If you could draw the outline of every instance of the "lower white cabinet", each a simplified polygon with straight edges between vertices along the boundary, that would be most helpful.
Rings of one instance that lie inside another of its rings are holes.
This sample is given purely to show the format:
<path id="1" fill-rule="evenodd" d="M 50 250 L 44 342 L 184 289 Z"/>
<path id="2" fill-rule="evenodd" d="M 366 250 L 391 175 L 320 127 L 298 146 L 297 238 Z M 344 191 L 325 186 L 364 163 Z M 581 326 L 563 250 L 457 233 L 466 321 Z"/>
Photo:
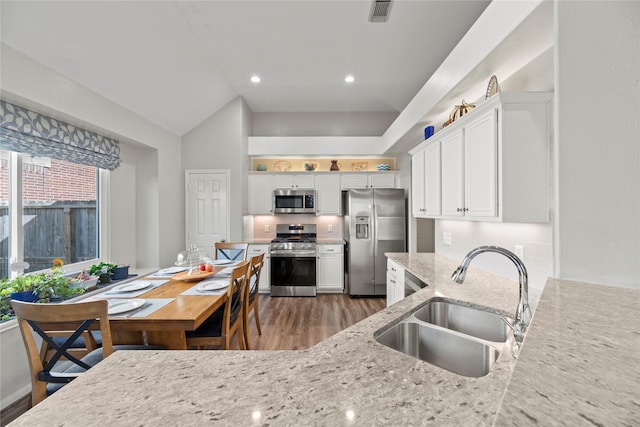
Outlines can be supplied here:
<path id="1" fill-rule="evenodd" d="M 264 293 L 270 293 L 270 244 L 250 244 L 248 248 L 247 260 L 251 259 L 252 257 L 264 253 L 264 263 L 260 277 L 259 292 Z"/>
<path id="2" fill-rule="evenodd" d="M 405 270 L 398 264 L 390 259 L 387 259 L 387 307 L 404 298 L 404 280 Z"/>
<path id="3" fill-rule="evenodd" d="M 343 245 L 337 244 L 318 244 L 317 269 L 317 293 L 343 293 L 344 287 L 344 264 Z"/>

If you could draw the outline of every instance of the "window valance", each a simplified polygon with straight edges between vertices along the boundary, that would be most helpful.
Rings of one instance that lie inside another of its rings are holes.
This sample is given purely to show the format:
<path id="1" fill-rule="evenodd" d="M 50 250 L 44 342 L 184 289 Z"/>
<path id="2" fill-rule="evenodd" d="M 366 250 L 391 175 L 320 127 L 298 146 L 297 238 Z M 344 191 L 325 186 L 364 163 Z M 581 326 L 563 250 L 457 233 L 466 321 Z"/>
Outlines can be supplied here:
<path id="1" fill-rule="evenodd" d="M 23 108 L 4 101 L 0 101 L 0 141 L 2 148 L 41 157 L 49 157 L 110 170 L 114 170 L 120 166 L 120 150 L 118 141 L 100 135 L 95 133 Z"/>

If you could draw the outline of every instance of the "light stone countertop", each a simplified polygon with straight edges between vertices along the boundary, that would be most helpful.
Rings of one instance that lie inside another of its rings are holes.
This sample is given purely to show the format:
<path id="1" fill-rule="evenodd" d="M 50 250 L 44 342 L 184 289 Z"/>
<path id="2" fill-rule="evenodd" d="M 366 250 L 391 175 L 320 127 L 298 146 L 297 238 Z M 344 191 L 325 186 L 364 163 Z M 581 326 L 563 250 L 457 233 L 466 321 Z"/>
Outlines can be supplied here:
<path id="1" fill-rule="evenodd" d="M 605 286 L 549 278 L 522 349 L 495 425 L 583 426 L 638 426 L 640 421 L 640 290 Z"/>
<path id="2" fill-rule="evenodd" d="M 341 245 L 345 244 L 345 240 L 341 238 L 333 238 L 325 237 L 323 238 L 317 238 L 317 244 L 337 244 Z"/>
<path id="3" fill-rule="evenodd" d="M 501 355 L 490 374 L 480 378 L 462 377 L 377 344 L 372 334 L 434 296 L 453 298 L 513 313 L 518 302 L 518 287 L 515 281 L 470 267 L 464 285 L 452 283 L 449 277 L 459 262 L 435 254 L 387 254 L 430 286 L 306 350 L 296 351 L 173 351 L 117 352 L 16 420 L 13 425 L 53 425 L 84 426 L 92 424 L 131 425 L 197 425 L 212 424 L 245 426 L 258 425 L 285 426 L 314 425 L 329 426 L 352 425 L 356 426 L 385 425 L 402 426 L 425 425 L 468 426 L 493 425 L 516 363 L 506 352 Z M 546 409 L 535 407 L 546 399 L 530 389 L 525 403 L 536 412 L 523 413 L 510 396 L 510 386 L 505 411 L 497 417 L 499 424 L 533 425 L 530 416 Z M 539 378 L 537 359 L 538 334 L 544 336 L 544 330 L 532 326 L 535 341 L 527 336 L 518 364 L 526 367 L 514 377 Z M 624 409 L 637 415 L 640 405 L 636 395 L 631 406 L 625 401 Z M 549 297 L 547 291 L 534 318 L 534 326 L 541 309 L 548 310 Z M 554 286 L 550 286 L 552 304 L 555 297 Z M 550 311 L 553 318 L 561 306 Z M 589 402 L 600 404 L 595 396 Z M 563 382 L 557 391 L 563 397 L 562 389 Z M 602 351 L 614 351 L 602 345 Z M 571 333 L 558 336 L 572 337 Z M 564 407 L 560 400 L 558 410 Z"/>

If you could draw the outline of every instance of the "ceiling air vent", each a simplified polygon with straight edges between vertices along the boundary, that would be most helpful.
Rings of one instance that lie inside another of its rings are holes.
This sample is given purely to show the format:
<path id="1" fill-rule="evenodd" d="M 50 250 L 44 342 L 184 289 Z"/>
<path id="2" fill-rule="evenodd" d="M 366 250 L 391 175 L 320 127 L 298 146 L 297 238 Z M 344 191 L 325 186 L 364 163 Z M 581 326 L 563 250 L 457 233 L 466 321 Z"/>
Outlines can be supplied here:
<path id="1" fill-rule="evenodd" d="M 373 0 L 372 3 L 369 16 L 369 22 L 386 22 L 388 19 L 393 0 Z"/>

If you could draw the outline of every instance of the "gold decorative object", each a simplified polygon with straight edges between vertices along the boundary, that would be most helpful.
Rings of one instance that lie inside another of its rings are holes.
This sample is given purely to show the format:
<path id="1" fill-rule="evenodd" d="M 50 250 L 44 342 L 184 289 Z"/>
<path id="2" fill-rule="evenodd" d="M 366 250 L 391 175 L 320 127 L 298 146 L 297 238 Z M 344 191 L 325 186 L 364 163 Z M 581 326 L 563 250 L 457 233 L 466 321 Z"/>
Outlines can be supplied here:
<path id="1" fill-rule="evenodd" d="M 281 160 L 274 163 L 274 167 L 276 171 L 281 172 L 288 172 L 292 170 L 292 166 L 291 162 L 285 160 Z"/>
<path id="2" fill-rule="evenodd" d="M 487 99 L 492 96 L 496 94 L 499 90 L 499 87 L 496 75 L 492 75 L 489 81 L 486 93 L 485 99 Z"/>
<path id="3" fill-rule="evenodd" d="M 460 105 L 456 105 L 453 109 L 449 116 L 449 120 L 446 121 L 443 125 L 444 128 L 470 111 L 475 108 L 475 104 L 466 103 L 464 99 L 463 99 Z"/>
<path id="4" fill-rule="evenodd" d="M 355 171 L 367 171 L 368 169 L 368 162 L 354 162 L 350 165 L 352 165 L 352 170 Z"/>

